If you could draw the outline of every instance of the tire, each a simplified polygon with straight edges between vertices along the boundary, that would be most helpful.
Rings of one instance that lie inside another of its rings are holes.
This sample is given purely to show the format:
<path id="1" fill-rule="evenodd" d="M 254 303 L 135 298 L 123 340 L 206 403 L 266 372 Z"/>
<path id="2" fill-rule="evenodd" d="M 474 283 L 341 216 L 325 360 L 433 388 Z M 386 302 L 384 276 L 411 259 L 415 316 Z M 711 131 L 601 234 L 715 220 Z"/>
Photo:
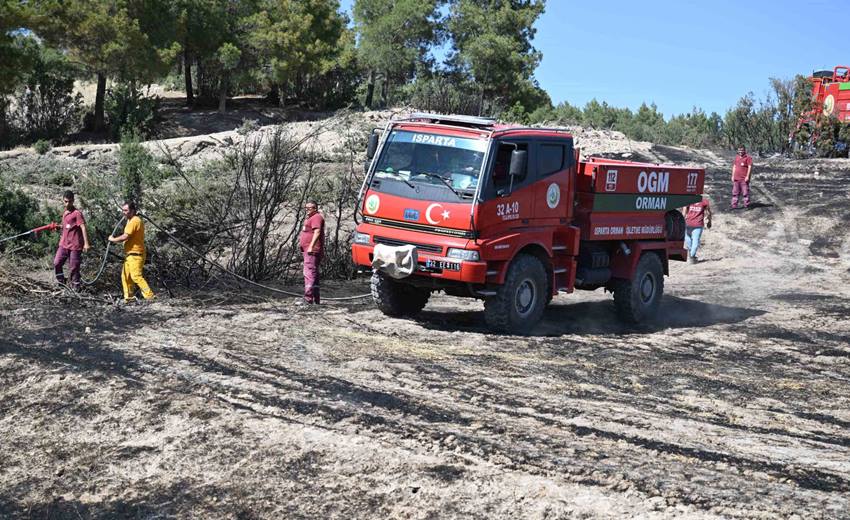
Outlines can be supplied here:
<path id="1" fill-rule="evenodd" d="M 653 318 L 657 313 L 663 294 L 664 285 L 663 272 L 663 266 L 659 256 L 651 252 L 646 252 L 640 258 L 632 280 L 617 279 L 613 285 L 614 302 L 617 313 L 620 319 L 628 323 L 637 324 Z"/>
<path id="2" fill-rule="evenodd" d="M 666 239 L 669 241 L 678 241 L 683 240 L 686 232 L 686 226 L 685 217 L 678 211 L 668 211 L 665 215 L 665 221 Z"/>
<path id="3" fill-rule="evenodd" d="M 429 290 L 415 287 L 394 280 L 382 272 L 374 271 L 371 280 L 371 292 L 372 298 L 377 307 L 387 316 L 396 317 L 413 316 L 417 314 L 425 307 L 431 294 Z"/>
<path id="4" fill-rule="evenodd" d="M 485 301 L 485 320 L 489 328 L 496 332 L 526 334 L 541 320 L 548 298 L 546 291 L 549 286 L 546 269 L 541 261 L 533 256 L 523 254 L 514 259 L 509 268 L 504 284 L 498 288 L 496 295 L 488 297 Z"/>

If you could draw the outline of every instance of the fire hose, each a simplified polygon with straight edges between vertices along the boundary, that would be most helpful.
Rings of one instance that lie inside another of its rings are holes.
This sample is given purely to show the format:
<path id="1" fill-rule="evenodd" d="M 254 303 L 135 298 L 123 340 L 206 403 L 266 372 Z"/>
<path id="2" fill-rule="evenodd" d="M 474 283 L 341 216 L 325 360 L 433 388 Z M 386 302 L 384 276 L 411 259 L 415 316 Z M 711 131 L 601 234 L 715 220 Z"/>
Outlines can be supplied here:
<path id="1" fill-rule="evenodd" d="M 54 222 L 49 223 L 51 224 L 44 225 L 16 235 L 0 239 L 0 243 L 11 240 L 24 237 L 30 234 L 37 234 L 43 231 L 54 231 L 60 226 Z M 104 271 L 108 258 L 109 250 L 111 243 L 107 241 L 98 271 L 93 279 L 89 280 L 82 279 L 81 283 L 86 286 L 92 285 L 98 281 Z M 113 236 L 123 220 L 123 217 L 117 221 L 112 231 Z"/>
<path id="2" fill-rule="evenodd" d="M 223 272 L 230 275 L 239 280 L 256 287 L 288 296 L 300 298 L 304 295 L 258 283 L 233 272 L 216 262 L 207 258 L 203 255 L 181 241 L 172 234 L 160 226 L 147 215 L 139 213 L 139 216 L 144 218 L 160 231 L 166 235 L 177 244 L 200 259 L 209 263 Z M 81 280 L 82 284 L 87 286 L 95 284 L 104 271 L 108 258 L 111 242 L 107 241 L 99 268 L 93 280 Z M 50 224 L 32 229 L 28 231 L 12 236 L 0 239 L 0 243 L 43 231 L 54 231 L 60 226 L 52 222 Z M 371 292 L 363 294 L 347 297 L 321 298 L 326 301 L 346 301 L 360 299 L 371 296 Z M 124 218 L 123 217 L 116 222 L 111 234 L 114 235 Z"/>
<path id="3" fill-rule="evenodd" d="M 217 262 L 209 259 L 181 241 L 179 239 L 152 220 L 149 216 L 139 213 L 139 216 L 144 218 L 157 229 L 166 235 L 178 245 L 193 254 L 200 259 L 209 263 L 223 272 L 230 275 L 239 280 L 253 286 L 273 292 L 293 297 L 303 298 L 303 294 L 300 294 L 272 287 L 258 283 L 231 271 Z M 342 301 L 355 300 L 370 297 L 371 293 L 364 294 L 347 297 L 321 298 L 324 301 Z"/>
<path id="4" fill-rule="evenodd" d="M 52 231 L 58 228 L 58 224 L 52 222 L 46 225 L 35 228 L 13 236 L 7 237 L 0 239 L 0 243 L 8 241 L 22 237 L 33 233 L 37 235 L 39 232 L 46 231 Z"/>

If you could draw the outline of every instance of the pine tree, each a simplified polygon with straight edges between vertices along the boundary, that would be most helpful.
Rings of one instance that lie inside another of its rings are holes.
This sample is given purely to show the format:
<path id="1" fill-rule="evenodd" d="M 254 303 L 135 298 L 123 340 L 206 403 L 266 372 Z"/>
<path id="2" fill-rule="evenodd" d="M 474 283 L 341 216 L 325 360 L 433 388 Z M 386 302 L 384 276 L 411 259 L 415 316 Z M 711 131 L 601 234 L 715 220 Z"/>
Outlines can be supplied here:
<path id="1" fill-rule="evenodd" d="M 50 4 L 47 8 L 53 24 L 44 31 L 48 40 L 68 49 L 70 56 L 86 66 L 90 73 L 96 76 L 97 80 L 94 120 L 94 131 L 101 131 L 104 127 L 104 104 L 107 78 L 111 78 L 131 83 L 152 81 L 166 70 L 168 62 L 172 59 L 178 48 L 169 41 L 153 42 L 143 27 L 152 28 L 156 23 L 139 18 L 145 14 L 158 13 L 165 9 L 164 0 L 157 6 L 158 0 L 68 0 L 60 3 Z"/>
<path id="2" fill-rule="evenodd" d="M 257 59 L 262 76 L 277 92 L 279 100 L 282 106 L 289 92 L 305 92 L 316 78 L 331 67 L 340 52 L 338 44 L 344 32 L 346 19 L 339 11 L 339 2 L 335 0 L 262 0 L 259 11 L 245 20 L 247 28 L 247 42 Z"/>
<path id="3" fill-rule="evenodd" d="M 25 48 L 21 43 L 20 39 L 15 37 L 14 31 L 23 28 L 31 28 L 32 14 L 24 3 L 5 0 L 0 0 L 0 147 L 8 144 L 9 134 L 9 127 L 7 114 L 9 109 L 8 97 L 18 86 L 31 66 L 31 60 Z"/>
<path id="4" fill-rule="evenodd" d="M 359 37 L 358 57 L 361 64 L 368 69 L 366 105 L 372 107 L 375 85 L 379 74 L 383 77 L 381 97 L 382 104 L 388 104 L 391 86 L 394 82 L 400 84 L 406 83 L 413 77 L 418 65 L 424 63 L 429 67 L 428 54 L 432 46 L 439 42 L 439 8 L 442 0 L 356 0 L 353 7 L 355 28 Z"/>
<path id="5" fill-rule="evenodd" d="M 545 0 L 454 0 L 448 22 L 448 31 L 453 43 L 453 53 L 449 61 L 455 68 L 468 74 L 474 79 L 480 89 L 479 111 L 483 110 L 484 101 L 488 99 L 504 106 L 512 106 L 519 100 L 516 93 L 540 88 L 533 82 L 533 74 L 543 55 L 530 44 L 535 34 L 534 24 L 545 10 Z M 525 106 L 531 110 L 537 107 Z"/>

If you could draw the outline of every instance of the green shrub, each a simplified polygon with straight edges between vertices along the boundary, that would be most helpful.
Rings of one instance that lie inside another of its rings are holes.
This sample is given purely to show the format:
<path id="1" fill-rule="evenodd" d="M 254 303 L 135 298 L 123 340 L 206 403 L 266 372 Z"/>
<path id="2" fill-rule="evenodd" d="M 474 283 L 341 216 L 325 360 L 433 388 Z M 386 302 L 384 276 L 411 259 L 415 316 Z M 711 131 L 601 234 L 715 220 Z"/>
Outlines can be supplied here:
<path id="1" fill-rule="evenodd" d="M 423 110 L 449 114 L 468 114 L 473 115 L 478 113 L 480 100 L 479 89 L 470 82 L 462 81 L 457 78 L 439 75 L 429 78 L 421 78 L 400 88 L 395 96 L 399 103 L 408 104 Z M 374 96 L 378 97 L 378 91 L 376 87 Z"/>
<path id="2" fill-rule="evenodd" d="M 244 118 L 240 127 L 236 130 L 238 134 L 245 136 L 256 131 L 260 129 L 260 126 L 257 119 L 252 119 Z"/>
<path id="3" fill-rule="evenodd" d="M 20 190 L 9 190 L 0 185 L 0 238 L 4 238 L 24 232 L 60 219 L 57 210 L 40 210 L 37 201 Z M 50 250 L 55 241 L 55 237 L 51 237 L 51 233 L 42 233 L 36 236 L 32 234 L 15 241 L 7 241 L 0 244 L 0 251 L 15 249 L 25 245 L 24 251 L 32 255 L 41 256 Z"/>
<path id="4" fill-rule="evenodd" d="M 43 139 L 39 139 L 41 140 L 36 141 L 33 147 L 34 151 L 39 155 L 43 155 L 50 151 L 52 148 L 50 141 Z"/>
<path id="5" fill-rule="evenodd" d="M 51 179 L 61 174 L 66 168 L 58 157 L 49 154 L 45 155 L 24 154 L 20 156 L 3 162 L 3 181 L 13 185 L 16 184 L 51 184 Z"/>
<path id="6" fill-rule="evenodd" d="M 31 142 L 37 139 L 62 139 L 77 129 L 82 111 L 82 95 L 73 93 L 74 80 L 82 75 L 80 66 L 74 63 L 62 52 L 42 45 L 34 36 L 19 36 L 20 43 L 30 57 L 32 68 L 25 76 L 21 86 L 15 93 L 15 108 L 10 117 L 12 127 L 20 142 Z"/>
<path id="7" fill-rule="evenodd" d="M 110 133 L 113 139 L 117 140 L 126 135 L 133 135 L 143 137 L 150 137 L 155 134 L 156 126 L 160 122 L 159 107 L 159 98 L 155 96 L 147 96 L 131 84 L 119 84 L 107 91 L 105 109 L 109 125 Z"/>
<path id="8" fill-rule="evenodd" d="M 119 200 L 121 191 L 120 180 L 115 173 L 115 165 L 104 161 L 98 161 L 87 165 L 81 173 L 80 178 L 75 187 L 77 204 L 84 212 L 93 249 L 99 249 L 105 244 L 104 239 L 107 233 L 112 230 L 116 220 L 121 217 L 120 206 L 121 201 Z"/>
<path id="9" fill-rule="evenodd" d="M 164 177 L 157 164 L 156 160 L 141 143 L 137 136 L 125 136 L 118 151 L 118 176 L 122 184 L 122 194 L 126 200 L 132 200 L 141 206 L 144 188 L 157 188 Z"/>
<path id="10" fill-rule="evenodd" d="M 50 176 L 48 180 L 49 184 L 54 186 L 69 187 L 73 187 L 75 180 L 73 174 L 69 171 L 56 171 Z"/>

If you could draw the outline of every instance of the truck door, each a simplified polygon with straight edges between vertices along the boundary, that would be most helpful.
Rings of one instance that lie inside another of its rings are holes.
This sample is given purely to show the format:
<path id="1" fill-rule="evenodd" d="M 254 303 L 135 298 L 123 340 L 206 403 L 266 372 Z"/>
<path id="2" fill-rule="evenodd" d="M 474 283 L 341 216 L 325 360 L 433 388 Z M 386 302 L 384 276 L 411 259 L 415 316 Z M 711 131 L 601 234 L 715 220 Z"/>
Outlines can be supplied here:
<path id="1" fill-rule="evenodd" d="M 535 177 L 533 184 L 535 202 L 533 219 L 537 225 L 558 225 L 562 219 L 570 217 L 572 203 L 570 177 L 571 168 L 574 157 L 571 139 L 542 139 L 535 142 L 537 165 Z"/>
<path id="2" fill-rule="evenodd" d="M 537 166 L 534 147 L 529 139 L 506 139 L 495 142 L 485 186 L 482 191 L 483 201 L 479 207 L 478 214 L 479 229 L 483 234 L 507 228 L 511 229 L 528 226 L 534 213 L 535 191 L 532 186 L 536 175 Z M 512 177 L 508 174 L 512 153 L 515 149 L 528 152 L 528 158 L 525 170 L 520 175 Z"/>

